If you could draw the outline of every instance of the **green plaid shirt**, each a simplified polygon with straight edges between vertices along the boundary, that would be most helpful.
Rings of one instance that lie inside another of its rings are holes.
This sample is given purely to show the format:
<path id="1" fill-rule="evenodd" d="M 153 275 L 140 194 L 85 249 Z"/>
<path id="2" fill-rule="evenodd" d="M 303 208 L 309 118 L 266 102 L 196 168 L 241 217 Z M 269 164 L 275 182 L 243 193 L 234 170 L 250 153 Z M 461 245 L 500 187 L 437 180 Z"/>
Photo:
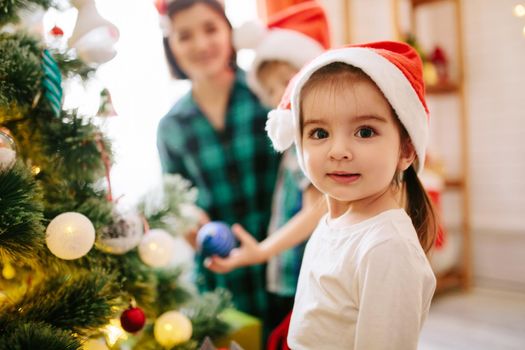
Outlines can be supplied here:
<path id="1" fill-rule="evenodd" d="M 272 214 L 268 231 L 268 236 L 274 233 L 281 227 L 287 223 L 302 207 L 302 195 L 310 183 L 300 168 L 297 160 L 295 147 L 286 150 L 281 161 L 274 193 L 272 208 Z M 306 243 L 302 243 L 271 258 L 268 263 L 267 268 L 267 290 L 282 297 L 293 297 L 295 293 L 304 250 Z"/>
<path id="2" fill-rule="evenodd" d="M 246 86 L 244 72 L 238 70 L 231 90 L 224 131 L 214 129 L 195 102 L 190 92 L 181 98 L 159 124 L 157 142 L 163 172 L 180 174 L 191 181 L 199 189 L 197 205 L 205 210 L 212 220 L 224 221 L 229 224 L 240 223 L 259 241 L 265 238 L 271 211 L 271 200 L 274 188 L 279 160 L 279 156 L 273 149 L 264 129 L 268 112 Z M 215 274 L 202 266 L 203 258 L 196 253 L 196 270 L 195 281 L 200 291 L 212 290 L 219 286 L 232 291 L 234 304 L 241 310 L 257 316 L 262 317 L 266 307 L 265 276 L 265 265 L 259 265 L 237 269 L 227 274 Z"/>

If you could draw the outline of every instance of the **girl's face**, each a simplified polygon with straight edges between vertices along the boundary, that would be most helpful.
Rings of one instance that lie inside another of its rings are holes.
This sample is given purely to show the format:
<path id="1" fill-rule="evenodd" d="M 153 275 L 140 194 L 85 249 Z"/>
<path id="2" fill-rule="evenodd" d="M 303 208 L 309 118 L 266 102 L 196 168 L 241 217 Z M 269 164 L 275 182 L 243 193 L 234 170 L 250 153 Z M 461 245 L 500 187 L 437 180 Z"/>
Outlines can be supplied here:
<path id="1" fill-rule="evenodd" d="M 212 78 L 228 69 L 232 53 L 231 34 L 231 29 L 221 15 L 206 5 L 198 2 L 197 4 L 174 15 L 171 21 L 171 29 L 169 37 L 169 41 L 172 52 L 181 68 L 188 76 L 192 80 Z"/>
<path id="2" fill-rule="evenodd" d="M 277 107 L 286 89 L 289 82 L 298 71 L 295 67 L 288 63 L 283 61 L 277 61 L 263 68 L 261 68 L 257 74 L 262 87 L 269 99 L 266 103 L 275 108 Z"/>
<path id="3" fill-rule="evenodd" d="M 380 206 L 389 205 L 395 201 L 395 195 L 391 188 L 392 181 L 397 169 L 404 170 L 410 165 L 414 158 L 413 147 L 402 147 L 407 151 L 401 152 L 400 135 L 391 107 L 375 84 L 367 79 L 359 79 L 353 82 L 319 82 L 304 94 L 301 106 L 302 114 L 302 143 L 305 165 L 314 185 L 329 197 L 329 205 L 332 217 L 337 217 L 350 209 L 364 213 Z"/>

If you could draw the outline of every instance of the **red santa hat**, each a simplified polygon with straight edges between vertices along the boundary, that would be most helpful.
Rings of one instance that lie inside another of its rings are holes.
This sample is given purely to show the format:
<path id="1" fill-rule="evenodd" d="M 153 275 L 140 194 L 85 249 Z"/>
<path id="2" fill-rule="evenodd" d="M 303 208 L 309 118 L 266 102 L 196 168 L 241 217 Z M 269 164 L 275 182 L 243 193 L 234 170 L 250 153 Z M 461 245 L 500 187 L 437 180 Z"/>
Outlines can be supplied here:
<path id="1" fill-rule="evenodd" d="M 396 113 L 399 119 L 409 134 L 417 156 L 414 166 L 418 173 L 423 168 L 428 137 L 428 122 L 429 114 L 425 99 L 425 90 L 422 72 L 422 62 L 415 49 L 405 43 L 385 41 L 358 45 L 354 45 L 328 51 L 320 55 L 304 67 L 291 81 L 277 109 L 270 112 L 266 127 L 268 133 L 276 150 L 283 151 L 289 147 L 295 142 L 299 164 L 306 174 L 301 146 L 300 113 L 300 97 L 302 88 L 314 72 L 325 66 L 335 62 L 341 62 L 361 69 L 371 78 L 382 92 Z"/>
<path id="2" fill-rule="evenodd" d="M 330 47 L 330 37 L 328 23 L 324 9 L 315 1 L 308 1 L 287 7 L 269 18 L 266 26 L 257 21 L 245 23 L 240 27 L 235 29 L 233 39 L 236 49 L 246 48 L 255 50 L 255 57 L 247 75 L 247 81 L 252 90 L 263 100 L 268 100 L 257 76 L 258 67 L 265 61 L 274 60 L 284 61 L 299 69 L 308 62 Z"/>

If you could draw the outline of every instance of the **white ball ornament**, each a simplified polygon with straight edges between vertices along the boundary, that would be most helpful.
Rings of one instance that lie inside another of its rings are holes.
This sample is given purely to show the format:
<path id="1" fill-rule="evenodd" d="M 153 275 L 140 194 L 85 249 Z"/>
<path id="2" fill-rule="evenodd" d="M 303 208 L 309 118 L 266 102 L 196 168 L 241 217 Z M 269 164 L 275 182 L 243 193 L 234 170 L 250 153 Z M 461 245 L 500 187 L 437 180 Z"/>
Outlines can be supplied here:
<path id="1" fill-rule="evenodd" d="M 169 311 L 164 313 L 155 321 L 154 330 L 154 336 L 157 342 L 165 348 L 169 348 L 187 341 L 192 337 L 192 325 L 190 320 L 183 314 L 177 311 Z"/>
<path id="2" fill-rule="evenodd" d="M 111 32 L 108 28 L 102 27 L 93 30 L 79 39 L 76 43 L 75 46 L 78 56 L 84 61 L 88 63 L 99 64 L 106 63 L 115 57 L 117 53 L 114 40 L 111 36 Z"/>
<path id="3" fill-rule="evenodd" d="M 49 224 L 46 230 L 46 244 L 50 251 L 56 256 L 65 260 L 70 260 L 79 258 L 88 253 L 94 244 L 95 240 L 95 228 L 89 219 L 82 214 L 74 212 L 66 212 L 55 217 Z"/>
<path id="4" fill-rule="evenodd" d="M 175 242 L 172 236 L 164 230 L 160 229 L 153 229 L 145 233 L 138 247 L 138 252 L 141 259 L 144 263 L 152 267 L 166 267 L 172 260 L 175 248 Z"/>

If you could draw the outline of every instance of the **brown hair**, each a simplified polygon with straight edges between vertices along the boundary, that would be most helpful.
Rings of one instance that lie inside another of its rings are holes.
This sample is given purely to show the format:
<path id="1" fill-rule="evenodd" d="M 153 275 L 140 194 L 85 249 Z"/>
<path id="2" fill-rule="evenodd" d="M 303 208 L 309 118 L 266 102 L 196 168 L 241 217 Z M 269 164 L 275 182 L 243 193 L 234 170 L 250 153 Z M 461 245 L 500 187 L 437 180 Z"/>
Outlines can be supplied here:
<path id="1" fill-rule="evenodd" d="M 216 0 L 173 0 L 168 3 L 166 12 L 169 19 L 171 20 L 179 13 L 190 8 L 195 5 L 200 4 L 204 4 L 221 16 L 232 31 L 232 26 L 225 13 L 225 11 L 221 3 Z M 171 50 L 168 37 L 163 37 L 163 45 L 166 58 L 172 77 L 180 79 L 188 79 L 187 75 L 180 67 L 174 55 Z M 236 63 L 236 52 L 232 44 L 232 52 L 230 62 L 230 67 L 235 70 L 237 68 Z"/>
<path id="2" fill-rule="evenodd" d="M 261 63 L 257 69 L 256 74 L 259 79 L 270 72 L 275 70 L 275 69 L 281 65 L 287 62 L 280 60 L 266 60 L 262 62 Z"/>
<path id="3" fill-rule="evenodd" d="M 392 185 L 397 187 L 403 190 L 404 204 L 405 209 L 410 217 L 417 233 L 420 244 L 427 254 L 433 246 L 437 233 L 437 218 L 432 203 L 417 174 L 412 163 L 401 175 L 396 172 L 392 180 Z M 361 80 L 365 79 L 375 83 L 365 72 L 358 68 L 341 62 L 334 62 L 323 67 L 314 72 L 304 85 L 301 91 L 301 101 L 305 94 L 321 84 L 328 81 L 331 85 L 344 82 Z M 401 147 L 407 147 L 411 141 L 408 133 L 391 106 L 391 108 L 399 131 Z M 302 131 L 303 118 L 301 105 L 300 122 Z"/>

